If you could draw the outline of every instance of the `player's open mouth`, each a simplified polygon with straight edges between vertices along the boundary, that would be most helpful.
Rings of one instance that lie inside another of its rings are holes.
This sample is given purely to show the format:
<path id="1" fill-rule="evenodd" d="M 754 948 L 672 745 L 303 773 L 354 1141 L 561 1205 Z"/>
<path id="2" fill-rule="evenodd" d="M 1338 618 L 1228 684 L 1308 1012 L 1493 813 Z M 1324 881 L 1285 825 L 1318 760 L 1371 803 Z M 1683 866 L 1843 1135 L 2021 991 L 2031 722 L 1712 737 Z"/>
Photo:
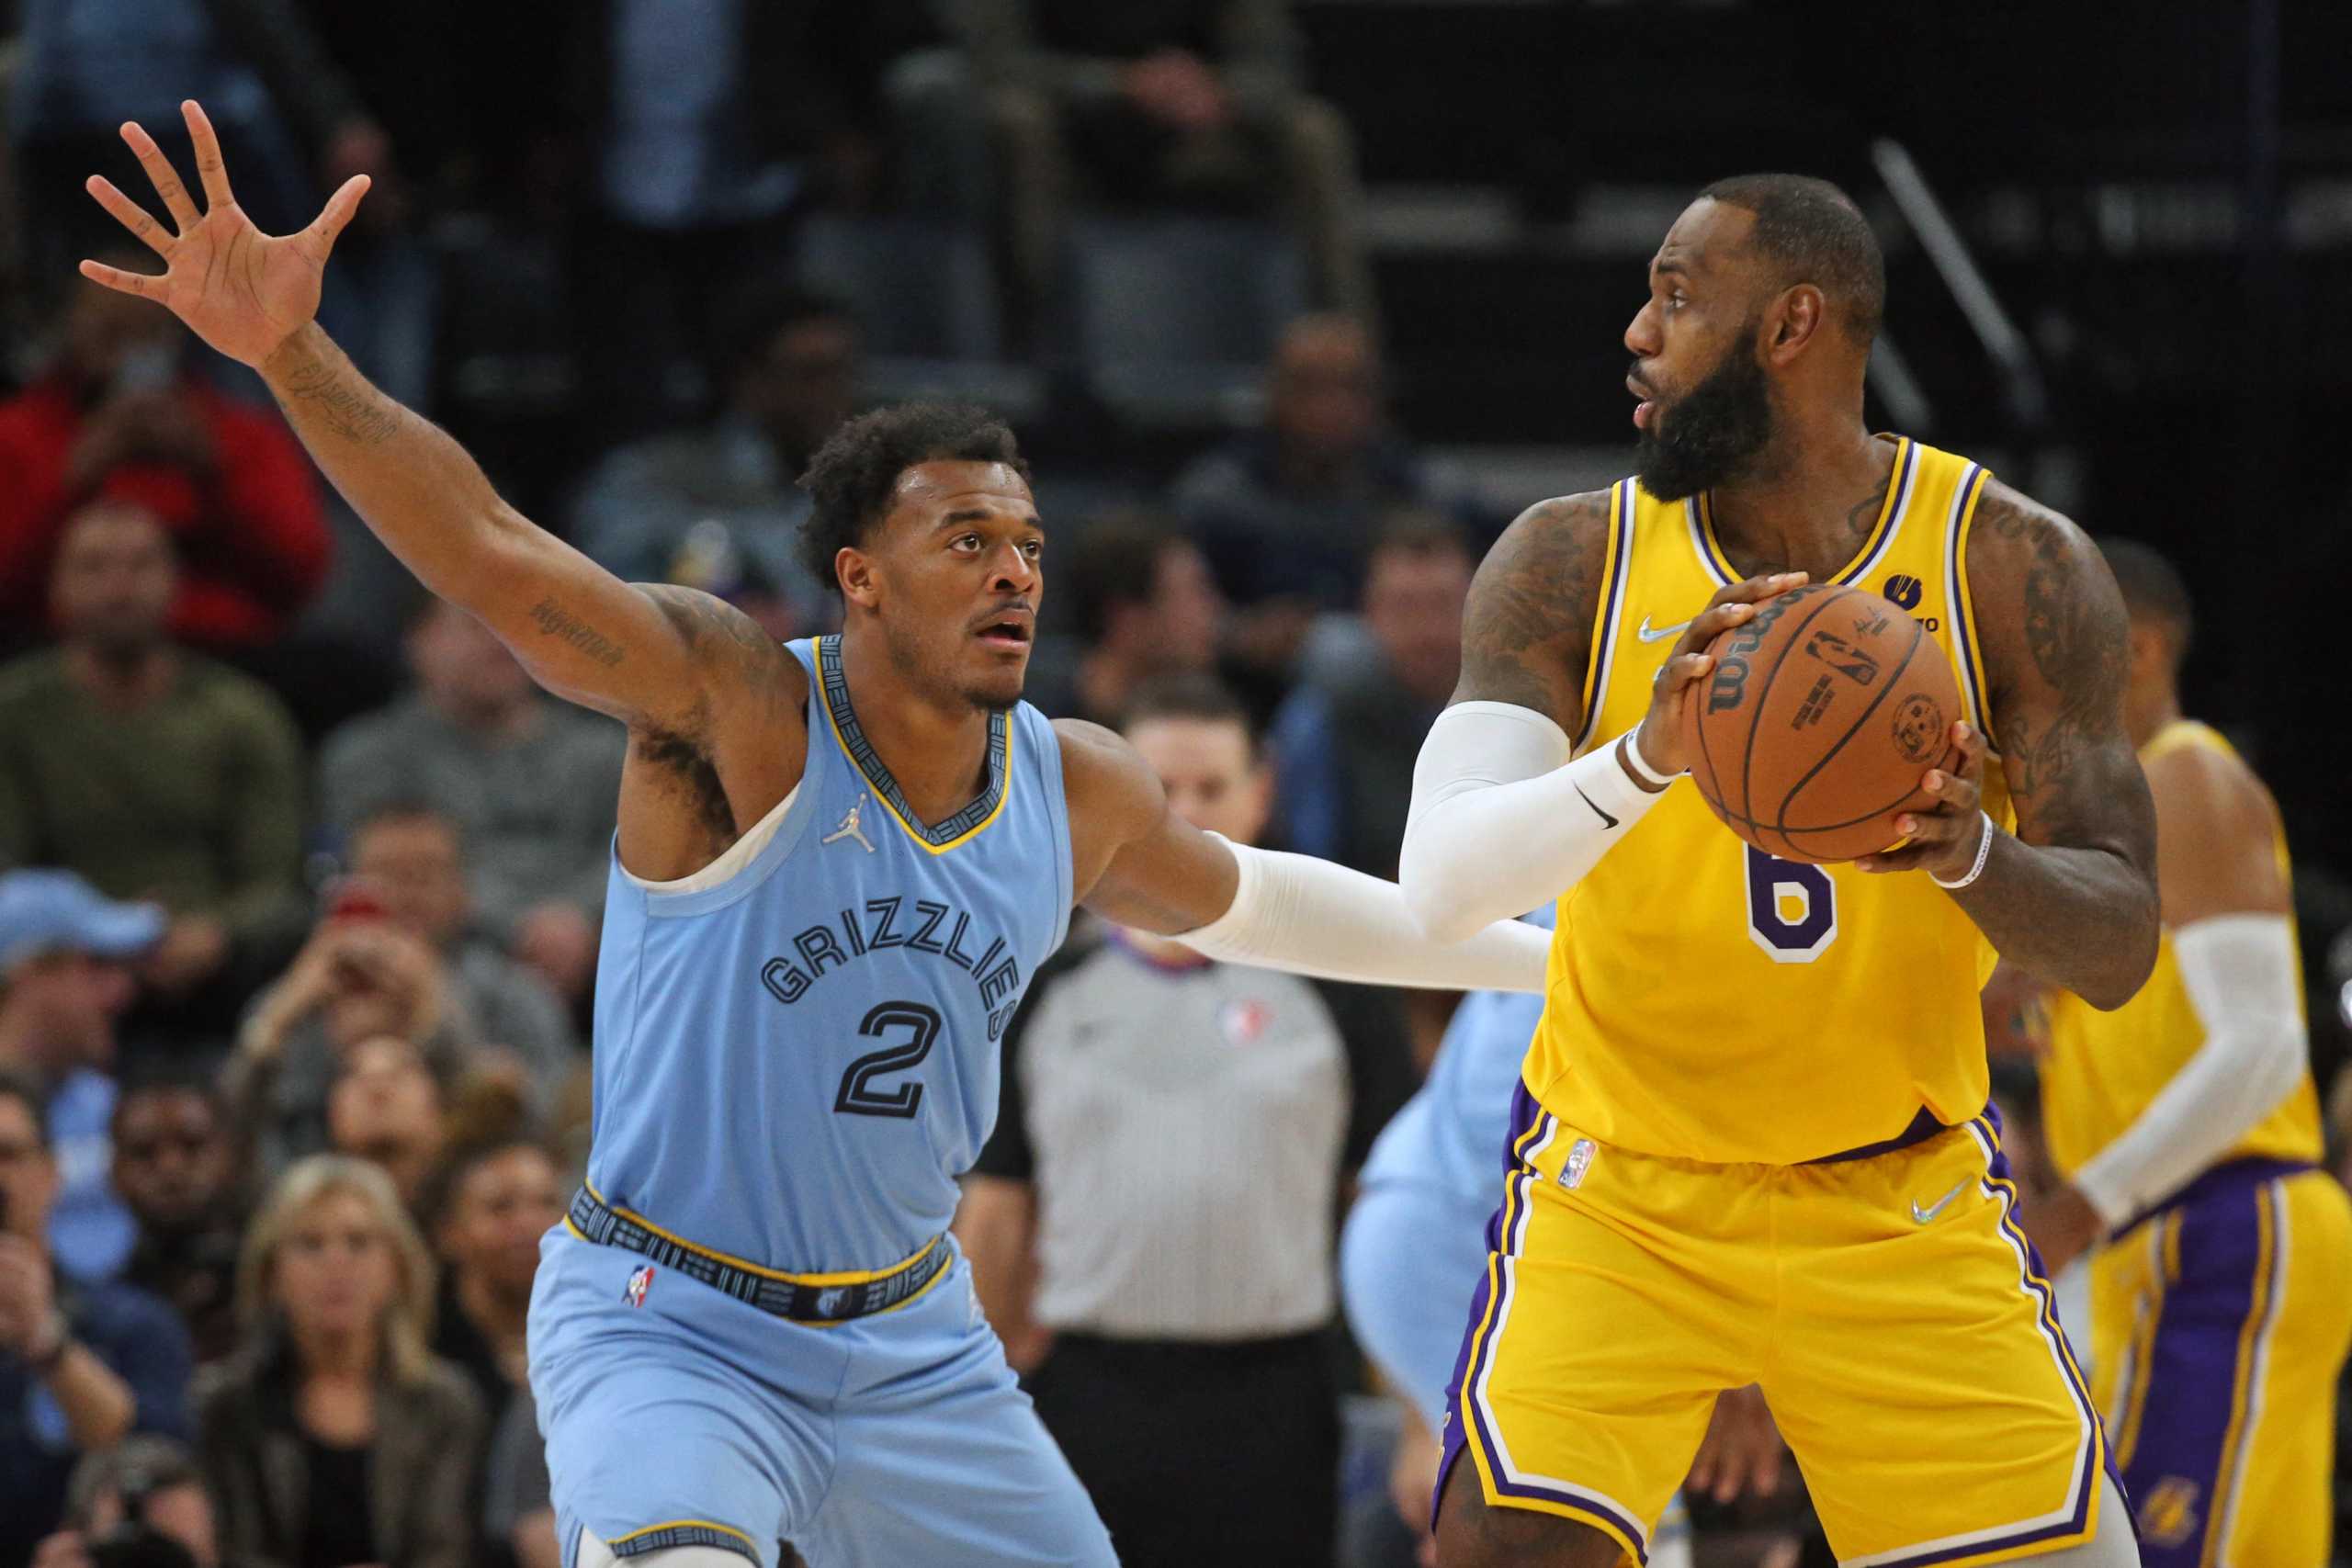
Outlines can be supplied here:
<path id="1" fill-rule="evenodd" d="M 978 639 L 992 646 L 1006 649 L 1025 649 L 1032 640 L 1033 626 L 1031 617 L 1025 613 L 1009 613 L 983 622 L 977 632 Z"/>
<path id="2" fill-rule="evenodd" d="M 1632 376 L 1628 375 L 1625 383 L 1628 389 L 1638 400 L 1633 416 L 1636 428 L 1645 428 L 1654 412 L 1656 403 L 1654 396 Z"/>

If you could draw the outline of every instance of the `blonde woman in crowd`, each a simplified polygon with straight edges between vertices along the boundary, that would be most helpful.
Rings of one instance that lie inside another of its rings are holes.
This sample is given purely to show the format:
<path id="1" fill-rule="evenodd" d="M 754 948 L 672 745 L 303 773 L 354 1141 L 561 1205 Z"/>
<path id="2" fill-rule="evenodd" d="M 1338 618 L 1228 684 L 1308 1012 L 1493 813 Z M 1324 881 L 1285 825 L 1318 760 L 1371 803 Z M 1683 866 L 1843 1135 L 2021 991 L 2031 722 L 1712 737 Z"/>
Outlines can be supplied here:
<path id="1" fill-rule="evenodd" d="M 240 1262 L 237 1291 L 244 1339 L 236 1356 L 200 1378 L 196 1394 L 200 1459 L 220 1509 L 223 1551 L 274 1568 L 466 1568 L 473 1544 L 466 1499 L 484 1434 L 481 1403 L 462 1373 L 428 1353 L 435 1288 L 432 1261 L 390 1179 L 373 1164 L 325 1154 L 299 1161 L 278 1180 L 249 1230 Z"/>

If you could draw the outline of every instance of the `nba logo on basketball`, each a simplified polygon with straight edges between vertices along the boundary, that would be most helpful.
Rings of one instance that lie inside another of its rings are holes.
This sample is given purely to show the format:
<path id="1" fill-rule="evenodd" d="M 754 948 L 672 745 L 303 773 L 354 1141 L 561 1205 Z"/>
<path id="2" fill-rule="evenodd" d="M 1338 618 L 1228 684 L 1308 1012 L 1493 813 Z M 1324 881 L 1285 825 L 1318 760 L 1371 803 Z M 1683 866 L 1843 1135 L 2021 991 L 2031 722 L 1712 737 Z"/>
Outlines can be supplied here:
<path id="1" fill-rule="evenodd" d="M 1905 574 L 1894 574 L 1887 580 L 1883 588 L 1883 596 L 1905 612 L 1916 610 L 1923 596 L 1923 585 L 1919 577 Z"/>
<path id="2" fill-rule="evenodd" d="M 634 1308 L 641 1308 L 655 1271 L 650 1264 L 639 1267 L 629 1277 L 625 1287 L 625 1300 Z"/>

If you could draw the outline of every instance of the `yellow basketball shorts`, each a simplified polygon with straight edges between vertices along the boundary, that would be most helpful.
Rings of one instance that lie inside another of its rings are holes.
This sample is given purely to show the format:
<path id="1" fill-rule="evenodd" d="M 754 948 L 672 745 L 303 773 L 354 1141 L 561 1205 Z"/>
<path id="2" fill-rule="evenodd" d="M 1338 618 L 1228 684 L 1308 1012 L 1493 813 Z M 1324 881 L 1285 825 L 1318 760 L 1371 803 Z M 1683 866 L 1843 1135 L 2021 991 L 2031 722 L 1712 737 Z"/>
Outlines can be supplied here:
<path id="1" fill-rule="evenodd" d="M 2352 1203 L 2331 1177 L 2308 1166 L 2250 1158 L 2214 1168 L 2112 1241 L 2091 1261 L 2093 1382 L 2137 1517 L 2144 1568 L 2323 1568 L 2330 1560 L 2336 1382 L 2352 1337 Z"/>
<path id="2" fill-rule="evenodd" d="M 1465 1452 L 1488 1505 L 1547 1511 L 1596 1528 L 1644 1562 L 1653 1522 L 1685 1475 L 1721 1390 L 1758 1383 L 1801 1467 L 1831 1545 L 1847 1568 L 1913 1568 L 2004 1562 L 2076 1545 L 2095 1535 L 2106 1439 L 2031 1249 L 2015 1223 L 2016 1198 L 1992 1115 L 1862 1157 L 1798 1166 L 1712 1165 L 1611 1149 L 1553 1118 L 1521 1088 L 1515 1103 L 1509 1174 L 1452 1389 L 1439 1488 Z"/>

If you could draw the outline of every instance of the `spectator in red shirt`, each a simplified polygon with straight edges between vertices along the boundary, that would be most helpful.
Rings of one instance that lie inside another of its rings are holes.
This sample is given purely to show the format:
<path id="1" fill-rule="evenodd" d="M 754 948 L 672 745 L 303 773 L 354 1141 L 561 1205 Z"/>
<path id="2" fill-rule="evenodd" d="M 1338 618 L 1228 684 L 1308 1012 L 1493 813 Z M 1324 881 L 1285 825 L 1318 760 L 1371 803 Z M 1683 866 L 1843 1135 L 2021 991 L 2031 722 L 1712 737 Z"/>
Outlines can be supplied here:
<path id="1" fill-rule="evenodd" d="M 228 400 L 188 367 L 190 339 L 167 311 L 77 279 L 61 315 L 57 351 L 47 371 L 17 396 L 0 403 L 0 624 L 39 626 L 51 561 L 68 517 L 94 497 L 131 502 L 159 517 L 173 538 L 183 570 L 168 625 L 175 639 L 212 649 L 245 649 L 278 639 L 321 586 L 328 563 L 329 536 L 314 477 L 299 446 L 274 415 Z M 153 260 L 136 253 L 112 260 L 137 270 Z"/>

